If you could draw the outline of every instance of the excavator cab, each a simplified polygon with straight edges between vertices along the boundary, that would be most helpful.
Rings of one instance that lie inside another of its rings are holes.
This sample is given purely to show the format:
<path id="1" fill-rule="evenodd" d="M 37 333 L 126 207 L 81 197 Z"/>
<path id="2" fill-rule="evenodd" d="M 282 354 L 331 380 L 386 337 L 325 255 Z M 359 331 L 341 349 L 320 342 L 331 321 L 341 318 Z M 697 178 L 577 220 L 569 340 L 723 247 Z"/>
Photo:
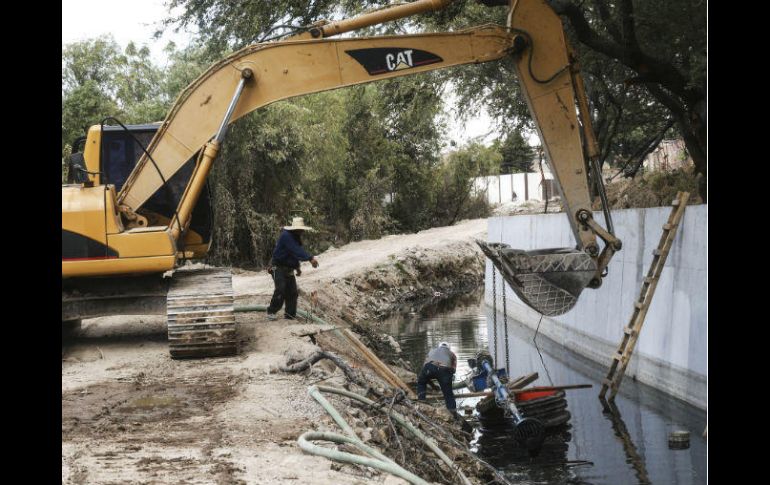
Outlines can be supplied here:
<path id="1" fill-rule="evenodd" d="M 74 153 L 70 156 L 67 182 L 71 184 L 102 185 L 114 185 L 116 193 L 120 191 L 147 147 L 160 127 L 159 123 L 124 126 L 96 125 L 91 127 L 87 137 L 80 137 L 72 143 Z M 147 219 L 149 226 L 168 226 L 180 202 L 192 173 L 198 153 L 196 153 L 163 186 L 159 188 L 141 209 L 140 214 Z M 189 227 L 179 246 L 188 258 L 200 258 L 206 255 L 211 242 L 213 215 L 211 205 L 208 180 L 193 210 Z"/>

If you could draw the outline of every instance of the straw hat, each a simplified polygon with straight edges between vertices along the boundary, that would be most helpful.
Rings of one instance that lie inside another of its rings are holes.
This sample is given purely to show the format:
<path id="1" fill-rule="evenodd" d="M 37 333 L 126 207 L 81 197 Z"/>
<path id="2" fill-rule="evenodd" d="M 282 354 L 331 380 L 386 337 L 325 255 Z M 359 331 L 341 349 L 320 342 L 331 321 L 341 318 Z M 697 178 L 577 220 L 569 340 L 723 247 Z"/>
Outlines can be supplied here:
<path id="1" fill-rule="evenodd" d="M 304 218 L 300 217 L 293 217 L 291 226 L 284 226 L 284 229 L 289 230 L 298 230 L 311 231 L 315 231 L 313 228 L 304 224 Z"/>

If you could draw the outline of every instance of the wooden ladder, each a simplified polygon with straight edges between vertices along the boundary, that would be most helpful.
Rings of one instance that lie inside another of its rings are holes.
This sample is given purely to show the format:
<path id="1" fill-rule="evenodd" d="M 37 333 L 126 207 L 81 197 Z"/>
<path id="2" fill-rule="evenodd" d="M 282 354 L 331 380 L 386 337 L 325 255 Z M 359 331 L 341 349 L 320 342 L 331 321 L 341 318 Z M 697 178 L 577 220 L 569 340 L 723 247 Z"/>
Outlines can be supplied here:
<path id="1" fill-rule="evenodd" d="M 613 401 L 618 390 L 627 367 L 631 358 L 660 276 L 673 243 L 678 226 L 684 213 L 689 196 L 689 192 L 678 192 L 672 203 L 673 208 L 666 223 L 663 227 L 663 232 L 657 249 L 653 250 L 653 259 L 642 285 L 639 298 L 634 304 L 634 309 L 629 324 L 625 327 L 622 339 L 617 351 L 613 354 L 608 374 L 603 381 L 599 397 L 604 400 L 608 388 L 611 390 L 609 399 Z"/>

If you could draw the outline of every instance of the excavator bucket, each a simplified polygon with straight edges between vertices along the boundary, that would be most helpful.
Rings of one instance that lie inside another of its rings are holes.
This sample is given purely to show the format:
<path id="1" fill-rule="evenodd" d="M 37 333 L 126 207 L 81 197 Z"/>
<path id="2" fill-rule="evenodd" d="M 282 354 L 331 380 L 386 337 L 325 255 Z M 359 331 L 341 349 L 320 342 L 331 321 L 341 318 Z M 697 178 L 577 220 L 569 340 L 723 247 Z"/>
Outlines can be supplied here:
<path id="1" fill-rule="evenodd" d="M 567 248 L 558 248 L 529 251 L 518 250 L 501 243 L 491 243 L 475 240 L 482 250 L 500 272 L 519 298 L 532 308 L 546 316 L 554 316 L 566 313 L 576 304 L 578 296 L 594 277 L 597 270 L 596 261 L 583 251 Z"/>

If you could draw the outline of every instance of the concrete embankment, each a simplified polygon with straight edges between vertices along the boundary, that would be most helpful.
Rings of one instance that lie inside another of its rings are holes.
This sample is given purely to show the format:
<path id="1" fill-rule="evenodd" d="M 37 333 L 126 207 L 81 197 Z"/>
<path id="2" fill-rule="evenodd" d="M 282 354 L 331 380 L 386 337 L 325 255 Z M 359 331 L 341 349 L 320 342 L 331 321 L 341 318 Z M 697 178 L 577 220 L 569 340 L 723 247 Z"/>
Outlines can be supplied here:
<path id="1" fill-rule="evenodd" d="M 707 375 L 707 204 L 687 207 L 659 282 L 632 359 L 625 374 L 702 409 L 706 407 Z M 612 211 L 616 234 L 623 242 L 623 249 L 617 253 L 609 266 L 609 273 L 600 289 L 583 291 L 576 305 L 569 313 L 553 318 L 543 317 L 522 303 L 511 289 L 507 287 L 508 316 L 534 328 L 540 324 L 540 333 L 596 362 L 607 366 L 622 337 L 623 328 L 627 325 L 662 231 L 671 209 L 666 207 Z M 513 248 L 526 250 L 574 246 L 574 240 L 564 213 L 489 218 L 487 241 L 507 243 Z M 492 306 L 492 264 L 486 263 L 486 304 Z M 502 311 L 501 279 L 498 273 L 497 310 Z M 603 221 L 601 213 L 594 213 L 596 220 Z"/>

